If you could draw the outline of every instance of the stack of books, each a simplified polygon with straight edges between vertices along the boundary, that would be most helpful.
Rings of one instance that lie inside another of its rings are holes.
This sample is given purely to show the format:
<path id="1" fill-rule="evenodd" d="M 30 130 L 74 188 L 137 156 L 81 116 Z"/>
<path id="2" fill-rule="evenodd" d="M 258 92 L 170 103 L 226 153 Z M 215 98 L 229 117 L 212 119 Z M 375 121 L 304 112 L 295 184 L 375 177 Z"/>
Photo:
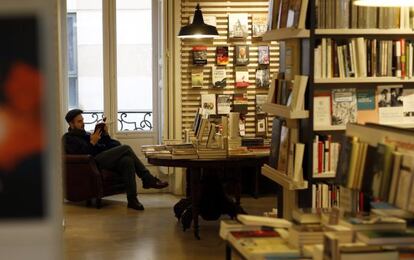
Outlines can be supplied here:
<path id="1" fill-rule="evenodd" d="M 226 158 L 227 156 L 227 151 L 223 149 L 207 149 L 199 148 L 197 151 L 199 160 L 200 159 L 217 159 Z"/>

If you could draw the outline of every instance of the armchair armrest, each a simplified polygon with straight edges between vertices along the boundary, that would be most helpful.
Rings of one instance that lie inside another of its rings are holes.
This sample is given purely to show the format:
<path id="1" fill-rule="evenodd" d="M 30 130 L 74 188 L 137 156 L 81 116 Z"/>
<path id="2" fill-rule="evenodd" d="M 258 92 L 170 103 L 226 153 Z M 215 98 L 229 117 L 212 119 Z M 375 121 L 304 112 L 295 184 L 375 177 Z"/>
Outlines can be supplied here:
<path id="1" fill-rule="evenodd" d="M 102 182 L 102 175 L 96 164 L 94 157 L 90 155 L 86 155 L 64 154 L 65 174 L 65 178 L 64 176 L 66 191 L 66 198 L 71 201 L 79 201 L 84 200 L 95 197 L 103 197 Z"/>

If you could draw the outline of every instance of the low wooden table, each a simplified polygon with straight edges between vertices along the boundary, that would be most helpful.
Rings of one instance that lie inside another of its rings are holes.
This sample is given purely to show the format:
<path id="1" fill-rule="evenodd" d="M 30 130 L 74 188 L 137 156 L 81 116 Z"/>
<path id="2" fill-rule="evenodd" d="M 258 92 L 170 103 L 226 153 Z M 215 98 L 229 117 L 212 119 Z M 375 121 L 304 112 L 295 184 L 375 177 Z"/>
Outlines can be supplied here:
<path id="1" fill-rule="evenodd" d="M 187 173 L 190 177 L 190 192 L 187 192 L 187 196 L 191 193 L 192 204 L 193 226 L 194 234 L 197 239 L 200 239 L 199 232 L 199 221 L 200 203 L 201 193 L 200 180 L 204 169 L 233 169 L 238 173 L 242 172 L 239 170 L 244 167 L 255 167 L 256 171 L 260 174 L 260 167 L 269 160 L 267 155 L 256 155 L 252 154 L 251 156 L 245 155 L 238 157 L 239 156 L 217 159 L 174 159 L 166 158 L 148 157 L 148 162 L 153 165 L 168 167 L 181 167 L 187 169 Z M 241 183 L 239 178 L 237 188 L 235 193 L 236 203 L 240 206 L 241 187 Z"/>

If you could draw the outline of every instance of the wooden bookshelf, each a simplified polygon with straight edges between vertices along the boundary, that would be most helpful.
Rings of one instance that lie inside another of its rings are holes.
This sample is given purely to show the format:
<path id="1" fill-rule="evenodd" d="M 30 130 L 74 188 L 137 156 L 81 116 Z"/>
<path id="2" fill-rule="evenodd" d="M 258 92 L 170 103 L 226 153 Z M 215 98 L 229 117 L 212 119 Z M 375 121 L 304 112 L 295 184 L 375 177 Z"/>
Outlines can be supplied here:
<path id="1" fill-rule="evenodd" d="M 355 37 L 361 36 L 372 35 L 397 35 L 402 37 L 405 35 L 412 35 L 414 32 L 414 30 L 410 29 L 383 29 L 373 28 L 371 29 L 315 29 L 315 35 L 322 36 L 326 36 L 330 37 L 333 35 L 351 35 Z"/>
<path id="2" fill-rule="evenodd" d="M 268 178 L 282 186 L 284 188 L 290 190 L 297 190 L 308 189 L 308 184 L 306 180 L 301 183 L 293 181 L 292 179 L 285 174 L 273 168 L 268 165 L 264 165 L 261 169 L 261 173 Z"/>
<path id="3" fill-rule="evenodd" d="M 347 128 L 346 127 L 345 125 L 340 125 L 336 126 L 337 125 L 333 126 L 314 126 L 313 130 L 316 131 L 343 131 Z"/>
<path id="4" fill-rule="evenodd" d="M 404 143 L 414 147 L 414 131 L 406 129 L 401 129 L 394 127 L 382 125 L 371 124 L 368 126 L 356 124 L 347 124 L 346 135 L 349 136 L 358 137 L 359 141 L 366 142 L 373 146 L 377 146 L 377 144 L 383 142 L 387 139 L 387 142 L 404 142 Z"/>
<path id="5" fill-rule="evenodd" d="M 329 171 L 331 172 L 326 172 L 315 174 L 312 176 L 314 179 L 334 178 L 336 177 L 336 172 L 334 171 Z"/>
<path id="6" fill-rule="evenodd" d="M 279 41 L 292 39 L 309 38 L 310 36 L 310 31 L 306 29 L 285 28 L 281 28 L 283 29 L 278 29 L 269 31 L 262 36 L 263 41 Z"/>
<path id="7" fill-rule="evenodd" d="M 262 105 L 262 110 L 270 114 L 282 117 L 289 119 L 304 119 L 309 117 L 309 111 L 304 110 L 298 111 L 292 111 L 290 107 L 277 104 L 267 103 Z"/>
<path id="8" fill-rule="evenodd" d="M 386 77 L 372 77 L 358 78 L 354 78 L 350 77 L 352 78 L 315 78 L 314 81 L 315 84 L 337 84 L 358 83 L 374 83 L 378 84 L 385 83 L 410 83 L 414 82 L 414 78 L 408 78 Z"/>

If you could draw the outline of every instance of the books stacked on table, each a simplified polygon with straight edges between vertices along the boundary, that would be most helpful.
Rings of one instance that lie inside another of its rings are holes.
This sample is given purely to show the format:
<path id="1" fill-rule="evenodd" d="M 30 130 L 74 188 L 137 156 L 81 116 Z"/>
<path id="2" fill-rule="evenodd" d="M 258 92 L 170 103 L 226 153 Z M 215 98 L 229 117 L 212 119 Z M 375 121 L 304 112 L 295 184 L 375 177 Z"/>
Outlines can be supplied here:
<path id="1" fill-rule="evenodd" d="M 197 151 L 193 145 L 191 144 L 181 144 L 179 145 L 173 145 L 172 148 L 172 159 L 196 159 L 198 158 Z"/>
<path id="2" fill-rule="evenodd" d="M 141 147 L 141 151 L 144 153 L 145 157 L 152 158 L 150 157 L 165 158 L 171 158 L 171 151 L 167 149 L 167 146 L 165 145 L 144 145 L 142 146 Z"/>
<path id="3" fill-rule="evenodd" d="M 227 151 L 223 149 L 205 149 L 199 148 L 197 151 L 199 160 L 200 159 L 217 159 L 226 158 L 227 156 Z"/>
<path id="4" fill-rule="evenodd" d="M 382 230 L 382 231 L 386 230 L 403 231 L 407 229 L 406 221 L 402 219 L 393 217 L 384 217 L 371 215 L 364 217 L 357 217 L 341 218 L 339 221 L 339 225 L 347 227 L 355 231 L 363 231 Z"/>
<path id="5" fill-rule="evenodd" d="M 229 234 L 233 231 L 251 231 L 260 230 L 261 228 L 260 226 L 254 225 L 245 225 L 236 220 L 221 220 L 220 223 L 220 229 L 219 234 L 222 239 L 227 240 Z"/>

